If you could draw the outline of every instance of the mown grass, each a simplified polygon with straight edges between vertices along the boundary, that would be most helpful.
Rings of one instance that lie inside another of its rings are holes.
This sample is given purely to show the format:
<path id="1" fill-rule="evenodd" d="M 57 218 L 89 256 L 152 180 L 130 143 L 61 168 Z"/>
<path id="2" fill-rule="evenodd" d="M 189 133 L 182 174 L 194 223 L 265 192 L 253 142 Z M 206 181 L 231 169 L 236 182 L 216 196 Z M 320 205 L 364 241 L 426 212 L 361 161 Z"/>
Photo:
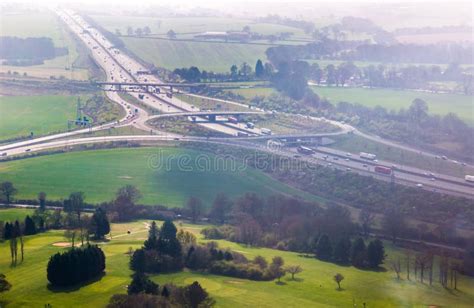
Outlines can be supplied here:
<path id="1" fill-rule="evenodd" d="M 162 204 L 168 206 L 182 206 L 191 195 L 201 198 L 205 206 L 209 206 L 217 193 L 223 192 L 233 197 L 249 192 L 256 192 L 262 196 L 278 193 L 301 196 L 311 199 L 316 197 L 285 185 L 250 167 L 243 167 L 241 162 L 222 158 L 211 154 L 173 147 L 152 147 L 154 148 L 114 149 L 66 153 L 1 163 L 0 168 L 0 179 L 11 181 L 18 188 L 18 199 L 35 199 L 38 192 L 43 191 L 48 194 L 48 199 L 60 199 L 66 197 L 73 191 L 84 191 L 87 202 L 96 203 L 112 200 L 118 188 L 128 184 L 135 185 L 144 195 L 138 202 L 144 204 Z"/>
<path id="2" fill-rule="evenodd" d="M 219 245 L 242 253 L 249 259 L 261 254 L 268 260 L 277 255 L 283 256 L 286 265 L 298 264 L 305 270 L 293 281 L 284 276 L 281 284 L 271 282 L 259 282 L 187 271 L 173 274 L 152 275 L 152 279 L 161 284 L 172 282 L 179 285 L 199 281 L 216 301 L 218 307 L 295 307 L 350 306 L 355 302 L 360 308 L 365 301 L 368 307 L 435 306 L 454 307 L 471 307 L 474 300 L 474 279 L 461 276 L 458 285 L 459 291 L 445 290 L 436 281 L 433 287 L 421 283 L 404 279 L 397 281 L 392 271 L 367 271 L 320 261 L 310 257 L 303 257 L 296 253 L 286 252 L 264 248 L 253 248 L 226 241 L 220 239 Z M 69 291 L 49 291 L 46 276 L 46 266 L 50 255 L 67 248 L 52 247 L 52 243 L 65 241 L 62 231 L 53 231 L 25 238 L 25 261 L 14 267 L 10 267 L 9 243 L 0 243 L 0 271 L 6 275 L 8 280 L 13 286 L 11 290 L 2 294 L 2 300 L 6 300 L 11 307 L 40 307 L 49 302 L 54 307 L 83 307 L 86 302 L 88 307 L 104 307 L 114 293 L 126 293 L 126 286 L 131 281 L 127 252 L 130 246 L 135 249 L 141 246 L 147 235 L 147 231 L 143 220 L 125 224 L 112 224 L 112 240 L 101 245 L 106 255 L 106 274 L 99 281 L 84 285 Z M 178 224 L 178 226 L 194 233 L 200 237 L 199 232 L 203 225 Z M 389 259 L 401 255 L 402 251 L 387 244 L 386 249 Z M 337 273 L 343 274 L 342 291 L 338 291 L 332 277 Z M 388 261 L 384 268 L 389 268 Z"/>

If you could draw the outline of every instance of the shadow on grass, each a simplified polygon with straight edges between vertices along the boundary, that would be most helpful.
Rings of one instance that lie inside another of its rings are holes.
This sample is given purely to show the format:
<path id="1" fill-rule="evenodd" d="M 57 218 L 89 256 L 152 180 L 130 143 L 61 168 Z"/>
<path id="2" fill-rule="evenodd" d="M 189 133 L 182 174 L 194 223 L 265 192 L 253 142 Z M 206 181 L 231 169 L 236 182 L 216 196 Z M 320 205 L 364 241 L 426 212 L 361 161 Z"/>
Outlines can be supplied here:
<path id="1" fill-rule="evenodd" d="M 296 277 L 294 279 L 290 278 L 286 280 L 288 281 L 301 282 L 304 282 L 304 280 L 305 279 Z"/>
<path id="2" fill-rule="evenodd" d="M 282 281 L 278 281 L 274 283 L 277 285 L 278 285 L 282 286 L 287 284 L 287 283 Z"/>
<path id="3" fill-rule="evenodd" d="M 48 284 L 47 287 L 48 290 L 53 292 L 56 293 L 67 293 L 74 292 L 84 287 L 97 282 L 101 280 L 106 274 L 104 271 L 103 273 L 94 278 L 88 280 L 78 284 L 71 286 L 53 286 L 52 284 Z"/>

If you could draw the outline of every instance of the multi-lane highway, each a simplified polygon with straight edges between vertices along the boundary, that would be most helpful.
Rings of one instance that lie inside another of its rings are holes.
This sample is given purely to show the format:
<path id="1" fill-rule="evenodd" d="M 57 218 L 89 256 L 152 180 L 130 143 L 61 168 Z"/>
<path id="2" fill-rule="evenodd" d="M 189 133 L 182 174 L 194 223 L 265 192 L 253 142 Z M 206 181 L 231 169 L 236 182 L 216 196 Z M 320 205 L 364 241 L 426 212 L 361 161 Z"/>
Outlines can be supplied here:
<path id="1" fill-rule="evenodd" d="M 258 139 L 282 138 L 286 136 L 262 136 L 260 128 L 249 129 L 243 123 L 203 123 L 195 124 L 233 136 L 242 131 L 246 131 L 255 137 L 245 139 L 231 138 L 215 138 L 180 136 L 173 134 L 159 132 L 148 126 L 147 122 L 151 117 L 143 108 L 125 100 L 116 92 L 106 92 L 107 97 L 121 106 L 125 110 L 126 114 L 123 118 L 115 122 L 96 126 L 89 129 L 83 129 L 0 146 L 0 155 L 6 153 L 0 159 L 14 155 L 21 155 L 27 152 L 35 152 L 53 148 L 58 148 L 89 143 L 120 141 L 153 142 L 176 141 L 209 142 L 243 147 L 266 152 L 276 152 L 280 155 L 324 165 L 330 168 L 336 168 L 351 172 L 374 176 L 385 181 L 393 180 L 398 183 L 413 186 L 417 185 L 422 189 L 433 190 L 441 192 L 470 197 L 474 197 L 473 186 L 462 179 L 439 174 L 432 176 L 425 170 L 404 166 L 396 166 L 393 178 L 375 173 L 374 168 L 375 164 L 393 167 L 390 162 L 377 162 L 361 161 L 355 154 L 349 155 L 333 149 L 319 147 L 314 155 L 300 155 L 296 153 L 296 149 L 286 147 L 280 148 L 268 147 Z M 138 73 L 147 69 L 132 58 L 113 46 L 98 30 L 91 27 L 79 16 L 71 11 L 58 11 L 58 15 L 83 42 L 90 50 L 95 61 L 105 72 L 108 81 L 122 82 L 161 83 L 155 76 Z M 158 93 L 147 93 L 141 99 L 138 93 L 128 93 L 145 104 L 157 110 L 164 114 L 177 115 L 197 114 L 205 117 L 206 111 L 201 115 L 199 110 L 193 106 L 174 97 L 170 98 L 164 89 Z M 155 134 L 148 136 L 116 136 L 80 138 L 76 136 L 90 131 L 96 131 L 129 125 L 135 126 L 146 131 L 151 131 Z M 328 121 L 339 128 L 339 132 L 324 134 L 312 134 L 316 136 L 346 134 L 352 132 L 362 134 L 351 126 L 343 123 L 317 118 L 313 119 Z M 262 112 L 264 111 L 253 107 L 249 112 Z M 229 102 L 238 105 L 242 104 Z"/>
<path id="2" fill-rule="evenodd" d="M 148 69 L 115 47 L 105 36 L 96 29 L 92 27 L 78 15 L 71 11 L 62 10 L 57 13 L 60 17 L 94 54 L 94 58 L 97 63 L 106 73 L 108 81 L 121 82 L 138 82 L 142 84 L 159 84 L 163 82 L 153 75 L 140 74 Z M 139 93 L 130 92 L 129 94 L 140 100 L 145 104 L 164 113 L 189 112 L 196 112 L 195 107 L 175 97 L 168 97 L 166 89 L 162 88 L 160 93 L 148 93 L 141 98 L 139 97 Z M 254 134 L 260 134 L 259 128 L 249 129 L 242 123 L 202 123 L 201 125 L 209 129 L 230 135 L 236 136 L 239 132 L 244 131 Z"/>

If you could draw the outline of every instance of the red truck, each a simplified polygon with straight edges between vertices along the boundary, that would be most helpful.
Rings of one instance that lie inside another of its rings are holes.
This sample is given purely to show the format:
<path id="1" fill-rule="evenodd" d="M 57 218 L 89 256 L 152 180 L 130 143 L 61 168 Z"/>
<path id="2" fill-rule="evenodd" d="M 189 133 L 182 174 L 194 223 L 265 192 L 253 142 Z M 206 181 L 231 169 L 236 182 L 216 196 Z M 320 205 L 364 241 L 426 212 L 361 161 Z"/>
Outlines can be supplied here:
<path id="1" fill-rule="evenodd" d="M 388 167 L 382 166 L 375 166 L 374 171 L 378 173 L 386 174 L 387 175 L 391 175 L 392 171 L 392 169 Z"/>
<path id="2" fill-rule="evenodd" d="M 238 123 L 238 119 L 236 117 L 230 116 L 228 118 L 228 122 L 236 124 Z"/>

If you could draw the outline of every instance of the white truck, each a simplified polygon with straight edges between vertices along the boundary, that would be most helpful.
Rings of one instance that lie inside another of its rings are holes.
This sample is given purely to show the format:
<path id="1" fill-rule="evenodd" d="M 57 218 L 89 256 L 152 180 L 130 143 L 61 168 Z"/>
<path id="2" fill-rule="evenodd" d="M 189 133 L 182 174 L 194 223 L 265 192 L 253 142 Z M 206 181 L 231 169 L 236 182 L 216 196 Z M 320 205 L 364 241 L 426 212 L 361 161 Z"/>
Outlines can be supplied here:
<path id="1" fill-rule="evenodd" d="M 360 158 L 370 160 L 374 160 L 376 159 L 376 155 L 374 154 L 364 152 L 360 152 Z"/>
<path id="2" fill-rule="evenodd" d="M 465 181 L 469 182 L 474 183 L 474 175 L 465 175 Z"/>
<path id="3" fill-rule="evenodd" d="M 272 131 L 270 129 L 266 128 L 261 128 L 261 133 L 265 135 L 271 135 L 272 133 Z"/>

